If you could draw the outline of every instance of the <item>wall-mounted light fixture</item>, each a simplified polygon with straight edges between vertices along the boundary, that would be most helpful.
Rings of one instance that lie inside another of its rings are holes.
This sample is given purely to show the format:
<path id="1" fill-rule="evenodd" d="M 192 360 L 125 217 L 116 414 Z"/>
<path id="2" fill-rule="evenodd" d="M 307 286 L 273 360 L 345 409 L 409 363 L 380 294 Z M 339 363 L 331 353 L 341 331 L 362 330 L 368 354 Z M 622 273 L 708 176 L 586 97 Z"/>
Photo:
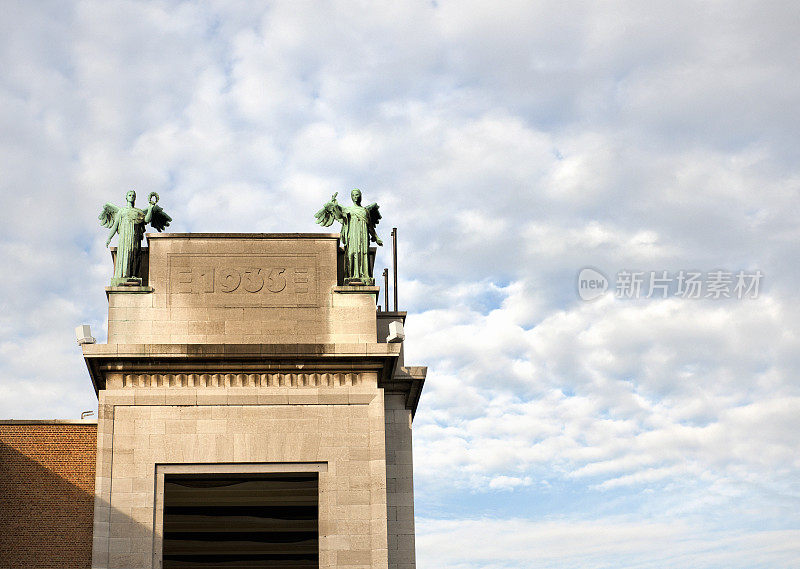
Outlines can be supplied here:
<path id="1" fill-rule="evenodd" d="M 96 342 L 95 338 L 92 335 L 90 325 L 85 324 L 78 326 L 75 330 L 76 340 L 79 345 L 88 344 L 92 344 Z"/>
<path id="2" fill-rule="evenodd" d="M 389 334 L 387 338 L 387 343 L 398 343 L 403 342 L 405 337 L 403 323 L 399 321 L 393 321 L 389 323 Z"/>

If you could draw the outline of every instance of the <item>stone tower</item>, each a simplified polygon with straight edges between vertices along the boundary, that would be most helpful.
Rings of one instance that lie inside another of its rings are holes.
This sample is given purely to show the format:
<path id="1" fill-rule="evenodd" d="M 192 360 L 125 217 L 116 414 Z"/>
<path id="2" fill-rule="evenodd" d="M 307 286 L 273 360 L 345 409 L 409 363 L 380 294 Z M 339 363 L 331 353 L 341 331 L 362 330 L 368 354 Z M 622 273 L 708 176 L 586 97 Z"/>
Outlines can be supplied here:
<path id="1" fill-rule="evenodd" d="M 93 550 L 93 568 L 339 568 L 410 569 L 414 567 L 414 537 L 411 426 L 427 368 L 404 366 L 402 343 L 387 343 L 389 322 L 405 320 L 405 312 L 376 312 L 377 286 L 342 286 L 337 234 L 149 234 L 141 286 L 108 287 L 108 344 L 83 344 L 83 354 L 99 399 Z"/>

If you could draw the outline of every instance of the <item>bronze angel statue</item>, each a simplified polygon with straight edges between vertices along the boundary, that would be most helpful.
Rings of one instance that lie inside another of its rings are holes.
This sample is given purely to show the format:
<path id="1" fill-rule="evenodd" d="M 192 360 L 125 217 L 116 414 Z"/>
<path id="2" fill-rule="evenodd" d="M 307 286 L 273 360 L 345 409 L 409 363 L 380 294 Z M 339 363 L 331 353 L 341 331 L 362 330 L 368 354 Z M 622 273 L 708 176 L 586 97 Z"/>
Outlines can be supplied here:
<path id="1" fill-rule="evenodd" d="M 141 262 L 141 241 L 144 235 L 145 226 L 148 222 L 159 232 L 163 231 L 173 219 L 157 204 L 159 197 L 156 192 L 151 192 L 148 197 L 148 206 L 145 211 L 134 207 L 136 193 L 133 189 L 126 193 L 126 206 L 118 207 L 110 203 L 105 204 L 98 218 L 102 226 L 112 229 L 106 241 L 106 248 L 115 234 L 119 235 L 114 273 L 111 283 L 112 286 L 128 284 L 141 284 L 141 279 L 138 275 Z"/>
<path id="2" fill-rule="evenodd" d="M 345 284 L 374 284 L 368 261 L 369 242 L 373 241 L 382 247 L 382 241 L 377 235 L 375 228 L 381 218 L 377 203 L 370 204 L 365 207 L 361 206 L 362 193 L 358 188 L 351 191 L 353 205 L 349 207 L 342 207 L 336 200 L 338 192 L 334 194 L 329 202 L 315 214 L 316 222 L 324 227 L 329 227 L 335 220 L 342 223 L 341 244 L 345 253 Z"/>

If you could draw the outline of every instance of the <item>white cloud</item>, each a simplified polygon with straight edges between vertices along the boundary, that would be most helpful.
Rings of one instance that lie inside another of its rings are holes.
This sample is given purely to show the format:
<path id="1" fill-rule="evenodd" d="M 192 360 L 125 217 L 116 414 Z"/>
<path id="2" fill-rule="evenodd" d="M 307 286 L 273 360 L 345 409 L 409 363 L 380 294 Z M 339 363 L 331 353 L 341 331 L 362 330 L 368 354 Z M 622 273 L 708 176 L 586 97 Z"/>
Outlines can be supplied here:
<path id="1" fill-rule="evenodd" d="M 491 479 L 488 486 L 491 489 L 497 489 L 504 490 L 516 488 L 522 486 L 527 486 L 531 485 L 532 481 L 531 477 L 516 477 L 504 476 L 500 475 Z"/>
<path id="2" fill-rule="evenodd" d="M 607 520 L 607 537 L 629 533 L 634 553 L 592 545 L 606 522 L 587 522 L 573 533 L 528 518 L 503 527 L 515 557 L 485 558 L 473 550 L 450 551 L 445 541 L 434 541 L 441 567 L 523 567 L 538 531 L 565 532 L 560 539 L 587 544 L 571 566 L 659 566 L 728 567 L 789 566 L 800 557 L 789 545 L 797 518 L 796 448 L 800 366 L 796 203 L 800 192 L 797 13 L 793 2 L 673 3 L 452 2 L 352 3 L 142 2 L 78 0 L 63 4 L 6 3 L 0 29 L 0 193 L 6 214 L 0 233 L 0 417 L 74 417 L 96 402 L 70 330 L 83 321 L 102 331 L 106 308 L 102 290 L 110 265 L 96 217 L 104 201 L 119 201 L 127 188 L 159 192 L 176 231 L 315 231 L 312 214 L 333 193 L 359 187 L 382 207 L 381 235 L 399 227 L 400 307 L 409 309 L 407 361 L 431 366 L 416 425 L 417 493 L 424 497 L 454 489 L 482 499 L 527 498 L 545 490 L 554 502 L 530 516 L 544 519 L 573 495 L 630 517 L 629 526 Z M 576 273 L 589 265 L 613 275 L 617 270 L 760 269 L 766 274 L 760 300 L 718 302 L 666 300 L 580 303 L 574 291 Z M 709 528 L 722 516 L 751 528 L 768 524 L 775 532 L 714 534 Z M 677 546 L 676 557 L 647 561 L 644 551 L 662 539 Z M 420 532 L 455 540 L 469 535 L 426 521 Z M 379 253 L 378 268 L 390 264 L 386 246 Z M 511 527 L 531 529 L 516 542 Z"/>
<path id="3" fill-rule="evenodd" d="M 756 567 L 790 567 L 800 552 L 797 530 L 744 532 L 719 530 L 713 531 L 681 523 L 632 521 L 612 518 L 546 520 L 535 522 L 525 519 L 491 519 L 487 518 L 447 520 L 422 518 L 417 521 L 418 565 L 426 567 L 440 567 L 448 569 L 532 569 L 556 567 L 569 569 L 625 567 L 631 569 L 668 569 L 726 567 L 732 569 Z"/>
<path id="4" fill-rule="evenodd" d="M 515 490 L 516 486 L 502 482 L 533 475 L 553 477 L 567 484 L 585 484 L 591 493 L 631 488 L 630 507 L 637 508 L 634 497 L 642 490 L 654 491 L 647 504 L 661 503 L 666 512 L 688 515 L 702 511 L 710 494 L 716 496 L 716 508 L 739 512 L 763 501 L 777 507 L 769 516 L 793 517 L 796 498 L 787 476 L 797 471 L 794 436 L 800 426 L 800 392 L 792 382 L 795 370 L 775 362 L 774 351 L 798 349 L 796 338 L 784 335 L 781 307 L 772 299 L 744 300 L 737 304 L 679 300 L 652 301 L 646 304 L 607 299 L 578 305 L 550 316 L 528 330 L 515 324 L 505 304 L 486 315 L 465 311 L 457 322 L 436 310 L 409 320 L 407 358 L 429 362 L 437 372 L 428 387 L 415 426 L 417 475 L 440 492 L 453 484 L 479 492 L 489 489 Z M 749 511 L 742 522 L 767 515 Z"/>

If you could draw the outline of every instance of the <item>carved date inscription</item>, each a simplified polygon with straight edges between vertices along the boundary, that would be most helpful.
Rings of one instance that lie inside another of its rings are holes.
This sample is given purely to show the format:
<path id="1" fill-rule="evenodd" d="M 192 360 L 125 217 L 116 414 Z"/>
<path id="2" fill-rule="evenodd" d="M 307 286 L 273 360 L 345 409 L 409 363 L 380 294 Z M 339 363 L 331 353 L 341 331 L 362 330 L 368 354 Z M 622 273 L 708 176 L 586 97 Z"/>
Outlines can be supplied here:
<path id="1" fill-rule="evenodd" d="M 180 305 L 237 306 L 316 306 L 316 299 L 312 293 L 312 277 L 315 272 L 315 259 L 311 257 L 216 257 L 200 255 L 183 255 L 178 254 L 170 256 L 170 297 L 181 296 Z"/>
<path id="2" fill-rule="evenodd" d="M 242 287 L 244 291 L 252 293 L 258 293 L 266 286 L 266 290 L 273 293 L 278 293 L 283 291 L 287 287 L 287 283 L 285 275 L 286 271 L 286 267 L 271 268 L 266 271 L 260 268 L 226 268 L 219 271 L 220 291 L 228 293 L 234 292 Z M 211 281 L 213 288 L 213 275 Z"/>

